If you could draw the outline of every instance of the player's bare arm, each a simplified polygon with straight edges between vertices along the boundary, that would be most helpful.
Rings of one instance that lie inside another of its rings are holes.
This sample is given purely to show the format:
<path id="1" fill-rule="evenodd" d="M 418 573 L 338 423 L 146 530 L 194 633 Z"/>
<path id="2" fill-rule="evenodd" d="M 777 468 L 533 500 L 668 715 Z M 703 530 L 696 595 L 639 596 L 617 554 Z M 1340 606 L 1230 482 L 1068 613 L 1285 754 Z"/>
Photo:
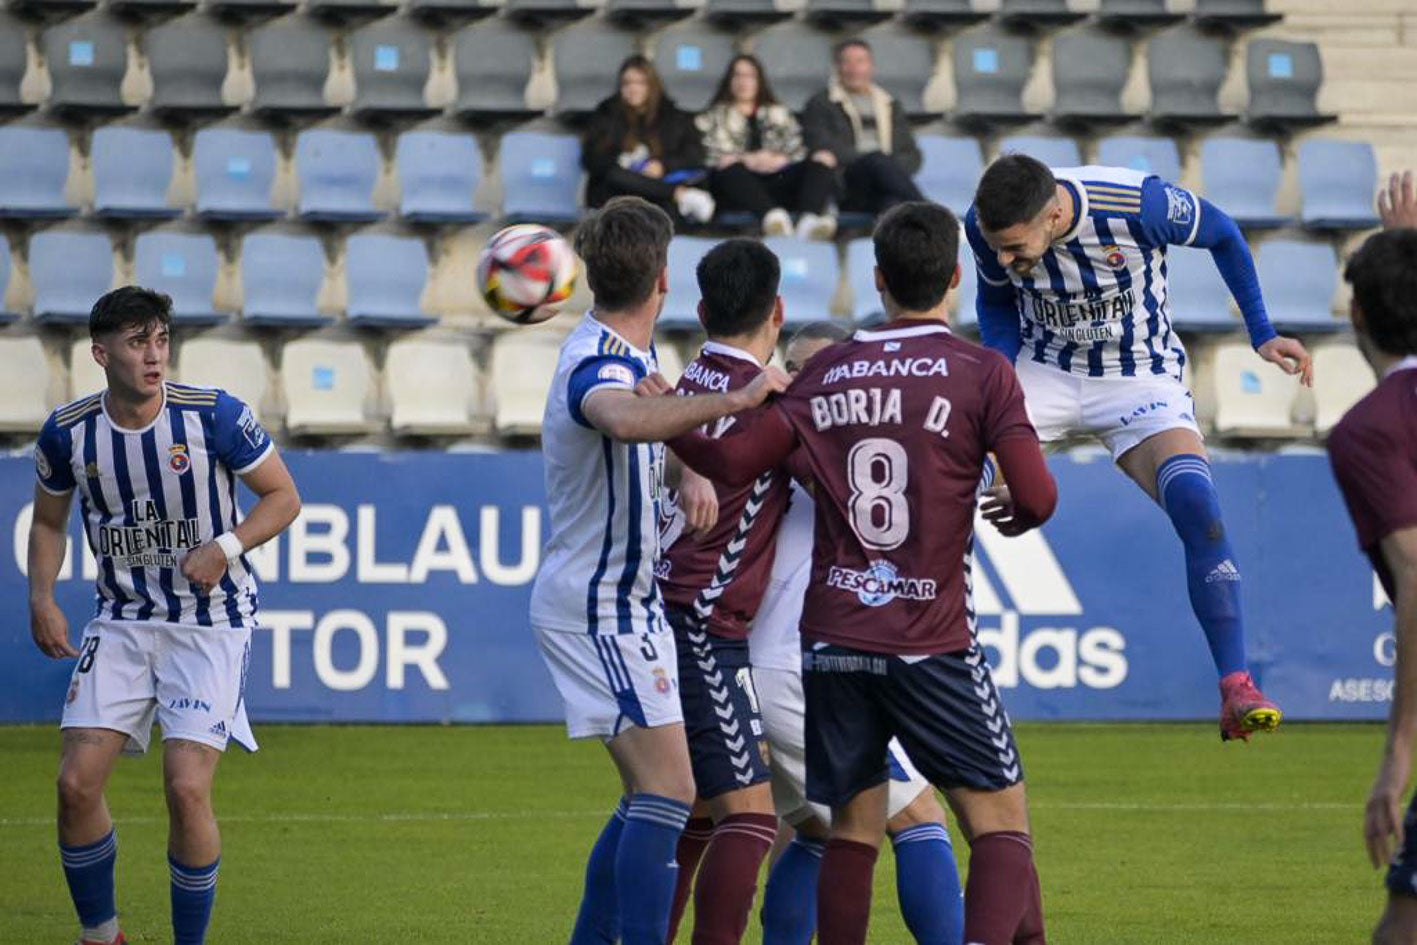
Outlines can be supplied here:
<path id="1" fill-rule="evenodd" d="M 204 543 L 185 556 L 181 563 L 182 575 L 203 589 L 215 586 L 226 572 L 230 559 L 244 552 L 260 546 L 281 532 L 292 523 L 300 511 L 301 501 L 295 483 L 278 452 L 273 451 L 261 464 L 241 477 L 242 481 L 258 498 L 258 502 L 232 533 L 240 544 L 239 548 L 226 548 L 218 541 Z"/>
<path id="2" fill-rule="evenodd" d="M 1409 170 L 1400 174 L 1394 173 L 1390 177 L 1386 188 L 1380 189 L 1376 199 L 1380 218 L 1384 229 L 1417 228 L 1417 191 L 1414 187 L 1414 179 L 1413 172 Z"/>
<path id="3" fill-rule="evenodd" d="M 80 655 L 69 640 L 67 619 L 54 596 L 55 584 L 65 556 L 67 538 L 66 527 L 71 506 L 72 492 L 56 495 L 36 486 L 28 550 L 29 597 L 32 636 L 39 650 L 51 658 L 72 658 Z"/>
<path id="4" fill-rule="evenodd" d="M 671 439 L 719 418 L 758 406 L 769 396 L 784 391 L 791 380 L 781 369 L 769 366 L 748 385 L 726 393 L 686 397 L 640 397 L 633 390 L 614 388 L 595 389 L 587 395 L 582 407 L 585 417 L 594 427 L 615 440 L 628 443 L 659 442 Z"/>
<path id="5" fill-rule="evenodd" d="M 1390 533 L 1381 543 L 1382 554 L 1393 574 L 1396 590 L 1395 615 L 1396 659 L 1393 699 L 1384 754 L 1366 806 L 1364 832 L 1369 855 L 1375 867 L 1387 866 L 1394 848 L 1401 848 L 1404 838 L 1402 803 L 1410 775 L 1413 739 L 1417 734 L 1417 526 Z"/>

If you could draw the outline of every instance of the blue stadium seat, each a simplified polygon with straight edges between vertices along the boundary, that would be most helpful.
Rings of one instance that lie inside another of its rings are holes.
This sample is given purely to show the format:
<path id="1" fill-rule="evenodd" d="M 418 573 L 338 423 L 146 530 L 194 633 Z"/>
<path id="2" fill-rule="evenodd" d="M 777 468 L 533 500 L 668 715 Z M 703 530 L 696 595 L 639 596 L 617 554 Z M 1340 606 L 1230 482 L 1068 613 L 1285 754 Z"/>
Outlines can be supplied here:
<path id="1" fill-rule="evenodd" d="M 1201 333 L 1236 331 L 1243 325 L 1231 312 L 1231 295 L 1209 251 L 1173 246 L 1166 254 L 1167 297 L 1173 325 L 1178 331 Z"/>
<path id="2" fill-rule="evenodd" d="M 857 238 L 847 244 L 846 266 L 852 299 L 852 317 L 855 322 L 862 323 L 883 317 L 883 310 L 879 294 L 875 288 L 874 271 L 875 265 L 874 248 L 871 238 Z"/>
<path id="3" fill-rule="evenodd" d="M 174 153 L 171 137 L 163 130 L 105 126 L 94 131 L 91 151 L 95 188 L 94 211 L 100 217 L 144 219 L 165 219 L 179 216 L 182 211 L 167 204 L 167 191 L 173 173 Z"/>
<path id="4" fill-rule="evenodd" d="M 1339 264 L 1332 246 L 1327 243 L 1273 238 L 1260 246 L 1257 255 L 1257 269 L 1272 324 L 1281 332 L 1309 333 L 1338 331 L 1348 327 L 1347 322 L 1336 319 L 1331 311 L 1331 302 L 1337 288 Z"/>
<path id="5" fill-rule="evenodd" d="M 1282 173 L 1280 152 L 1277 143 L 1267 140 L 1228 138 L 1210 138 L 1203 142 L 1201 150 L 1201 165 L 1204 196 L 1239 222 L 1241 226 L 1252 228 L 1272 228 L 1286 225 L 1293 221 L 1278 211 L 1277 202 Z"/>
<path id="6" fill-rule="evenodd" d="M 271 194 L 277 168 L 277 156 L 273 139 L 268 133 L 228 128 L 203 128 L 196 133 L 194 148 L 194 163 L 197 189 L 196 212 L 204 220 L 263 221 L 276 219 L 284 214 L 272 205 Z"/>
<path id="7" fill-rule="evenodd" d="M 4 296 L 8 289 L 13 271 L 11 253 L 8 240 L 0 238 L 0 325 L 8 324 L 14 321 L 19 317 L 17 313 L 9 311 L 4 308 Z"/>
<path id="8" fill-rule="evenodd" d="M 213 299 L 220 263 L 214 239 L 208 234 L 153 231 L 140 234 L 135 241 L 134 256 L 135 282 L 140 285 L 160 290 L 172 297 L 174 321 L 180 324 L 197 325 L 217 324 L 228 320 L 232 313 L 216 311 Z"/>
<path id="9" fill-rule="evenodd" d="M 1020 135 L 1003 138 L 1000 143 L 1000 154 L 1019 153 L 1032 157 L 1051 167 L 1074 167 L 1082 165 L 1080 151 L 1076 142 L 1069 138 Z"/>
<path id="10" fill-rule="evenodd" d="M 366 233 L 351 236 L 346 243 L 345 263 L 348 292 L 347 314 L 350 323 L 361 326 L 383 328 L 412 328 L 426 326 L 437 321 L 422 311 L 419 302 L 429 274 L 428 256 L 422 239 L 411 237 Z"/>
<path id="11" fill-rule="evenodd" d="M 786 323 L 799 324 L 832 318 L 832 304 L 838 284 L 838 260 L 835 244 L 802 240 L 791 237 L 773 237 L 763 241 L 779 258 L 781 269 L 780 294 L 784 302 Z"/>
<path id="12" fill-rule="evenodd" d="M 1312 139 L 1299 144 L 1298 164 L 1301 193 L 1301 220 L 1305 226 L 1317 229 L 1363 229 L 1380 225 L 1374 207 L 1374 197 L 1378 181 L 1378 166 L 1372 145 L 1366 142 Z"/>
<path id="13" fill-rule="evenodd" d="M 669 286 L 665 304 L 658 323 L 659 327 L 671 330 L 702 331 L 697 311 L 700 294 L 696 276 L 696 268 L 700 259 L 719 242 L 715 239 L 685 236 L 676 236 L 670 244 L 668 252 L 668 267 Z"/>
<path id="14" fill-rule="evenodd" d="M 474 207 L 474 196 L 482 177 L 483 167 L 481 152 L 474 135 L 433 131 L 412 131 L 399 136 L 396 152 L 396 159 L 401 188 L 400 215 L 407 220 L 420 223 L 475 223 L 486 217 Z"/>
<path id="15" fill-rule="evenodd" d="M 1105 166 L 1124 167 L 1150 174 L 1172 181 L 1178 180 L 1182 172 L 1180 156 L 1175 141 L 1170 138 L 1161 137 L 1120 135 L 1102 139 L 1099 145 L 1098 163 Z"/>
<path id="16" fill-rule="evenodd" d="M 314 236 L 267 232 L 249 234 L 243 241 L 241 262 L 243 293 L 243 321 L 249 325 L 279 327 L 317 327 L 329 324 L 333 320 L 318 310 L 317 301 L 326 266 L 325 254 L 319 239 Z"/>
<path id="17" fill-rule="evenodd" d="M 373 193 L 380 171 L 380 157 L 377 142 L 372 134 L 321 129 L 300 133 L 296 146 L 296 168 L 300 183 L 299 216 L 306 220 L 326 222 L 372 222 L 386 215 L 373 204 Z"/>
<path id="18" fill-rule="evenodd" d="M 977 138 L 921 133 L 916 140 L 922 154 L 922 165 L 914 180 L 924 197 L 952 209 L 956 214 L 962 216 L 972 202 L 977 184 L 984 170 L 983 156 Z"/>
<path id="19" fill-rule="evenodd" d="M 499 163 L 503 186 L 503 216 L 510 221 L 547 222 L 574 222 L 580 218 L 578 195 L 581 175 L 579 139 L 570 134 L 538 132 L 514 132 L 503 135 L 499 148 Z"/>
<path id="20" fill-rule="evenodd" d="M 10 126 L 0 128 L 0 217 L 29 218 L 60 218 L 73 215 L 77 210 L 65 201 L 64 192 L 69 170 L 69 143 L 65 131 L 57 128 Z"/>
<path id="21" fill-rule="evenodd" d="M 94 302 L 111 288 L 114 280 L 113 246 L 105 233 L 87 231 L 51 230 L 36 233 L 31 237 L 28 253 L 30 279 L 34 289 L 33 311 L 37 320 L 48 323 L 86 324 Z"/>

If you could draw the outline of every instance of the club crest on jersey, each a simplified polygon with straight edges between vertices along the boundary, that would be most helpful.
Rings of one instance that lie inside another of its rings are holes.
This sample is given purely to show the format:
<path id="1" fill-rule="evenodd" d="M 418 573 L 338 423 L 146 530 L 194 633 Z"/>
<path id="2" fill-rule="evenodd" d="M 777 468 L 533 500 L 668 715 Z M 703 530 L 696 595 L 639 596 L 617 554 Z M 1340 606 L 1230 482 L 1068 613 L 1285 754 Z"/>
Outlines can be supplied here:
<path id="1" fill-rule="evenodd" d="M 178 475 L 184 474 L 190 469 L 191 463 L 186 444 L 174 444 L 169 449 L 169 468 Z"/>
<path id="2" fill-rule="evenodd" d="M 654 686 L 657 692 L 662 695 L 666 695 L 672 690 L 673 686 L 667 675 L 665 670 L 661 668 L 656 668 L 653 670 L 654 682 Z"/>
<path id="3" fill-rule="evenodd" d="M 52 468 L 44 451 L 37 444 L 34 450 L 34 460 L 37 473 L 42 480 L 48 480 L 52 475 Z"/>
<path id="4" fill-rule="evenodd" d="M 101 474 L 99 467 L 96 462 L 88 462 L 84 468 L 84 474 L 87 479 L 95 479 L 100 478 Z"/>
<path id="5" fill-rule="evenodd" d="M 1118 246 L 1114 245 L 1103 246 L 1103 250 L 1108 266 L 1114 270 L 1120 270 L 1126 268 L 1126 258 Z"/>
<path id="6" fill-rule="evenodd" d="M 78 694 L 80 682 L 78 679 L 74 679 L 70 685 L 66 697 L 66 704 L 72 704 L 76 701 Z"/>

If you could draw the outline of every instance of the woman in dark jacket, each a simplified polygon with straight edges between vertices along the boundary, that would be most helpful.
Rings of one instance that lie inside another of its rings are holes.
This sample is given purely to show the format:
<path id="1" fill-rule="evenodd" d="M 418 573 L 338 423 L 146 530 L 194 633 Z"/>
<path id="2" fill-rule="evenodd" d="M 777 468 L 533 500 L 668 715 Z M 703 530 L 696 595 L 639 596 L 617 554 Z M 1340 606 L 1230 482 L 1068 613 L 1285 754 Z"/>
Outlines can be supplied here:
<path id="1" fill-rule="evenodd" d="M 701 137 L 691 115 L 678 109 L 664 93 L 662 83 L 652 64 L 640 54 L 625 59 L 619 70 L 619 93 L 601 102 L 590 119 L 583 138 L 582 163 L 589 176 L 586 198 L 589 207 L 598 207 L 614 196 L 629 194 L 649 199 L 674 215 L 697 222 L 706 222 L 713 217 L 714 201 L 708 192 L 692 185 L 705 177 L 705 158 Z"/>

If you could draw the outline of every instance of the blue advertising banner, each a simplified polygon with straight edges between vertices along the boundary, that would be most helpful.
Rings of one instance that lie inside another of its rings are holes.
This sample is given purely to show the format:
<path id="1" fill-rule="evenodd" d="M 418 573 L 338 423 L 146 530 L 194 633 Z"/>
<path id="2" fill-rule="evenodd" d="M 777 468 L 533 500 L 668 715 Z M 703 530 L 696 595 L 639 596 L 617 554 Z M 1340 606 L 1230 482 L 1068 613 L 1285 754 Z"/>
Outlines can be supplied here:
<path id="1" fill-rule="evenodd" d="M 287 455 L 305 502 L 301 517 L 288 532 L 250 556 L 261 585 L 262 627 L 256 631 L 246 699 L 253 721 L 502 722 L 560 721 L 561 703 L 537 654 L 526 619 L 530 590 L 547 534 L 540 456 L 536 453 L 320 453 Z M 1025 719 L 1199 719 L 1212 717 L 1219 706 L 1214 671 L 1188 603 L 1181 547 L 1164 516 L 1106 460 L 1074 455 L 1051 460 L 1062 491 L 1059 512 L 1043 531 L 1012 540 L 980 528 L 975 582 L 980 631 L 1012 716 Z M 1292 719 L 1380 719 L 1391 699 L 1391 612 L 1355 542 L 1323 455 L 1315 455 L 1217 456 L 1215 475 L 1243 574 L 1250 651 L 1257 678 Z M 25 557 L 34 476 L 29 458 L 0 458 L 0 514 L 11 538 L 0 565 L 0 721 L 56 721 L 73 663 L 47 660 L 29 638 Z M 76 517 L 58 595 L 76 638 L 92 611 L 94 567 Z"/>

